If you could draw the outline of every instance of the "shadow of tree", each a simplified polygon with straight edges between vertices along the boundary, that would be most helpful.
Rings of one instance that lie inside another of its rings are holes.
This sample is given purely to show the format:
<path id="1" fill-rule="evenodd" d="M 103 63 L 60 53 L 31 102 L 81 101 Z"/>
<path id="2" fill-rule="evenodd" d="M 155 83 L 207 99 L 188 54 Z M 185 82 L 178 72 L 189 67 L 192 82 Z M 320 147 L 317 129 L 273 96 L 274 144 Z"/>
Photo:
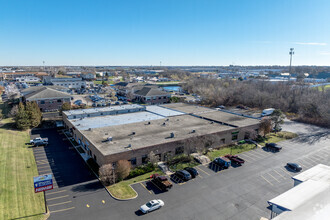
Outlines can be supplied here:
<path id="1" fill-rule="evenodd" d="M 93 181 L 95 182 L 90 182 L 82 185 L 76 186 L 72 188 L 72 191 L 77 192 L 82 192 L 95 191 L 103 188 L 103 187 L 99 181 Z"/>

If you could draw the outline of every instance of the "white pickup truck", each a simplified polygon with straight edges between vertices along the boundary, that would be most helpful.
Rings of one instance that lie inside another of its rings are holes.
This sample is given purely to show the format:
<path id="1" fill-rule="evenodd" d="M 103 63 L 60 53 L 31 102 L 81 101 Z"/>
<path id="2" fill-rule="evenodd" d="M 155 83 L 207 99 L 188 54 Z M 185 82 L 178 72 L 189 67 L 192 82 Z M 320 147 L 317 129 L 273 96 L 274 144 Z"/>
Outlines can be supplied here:
<path id="1" fill-rule="evenodd" d="M 30 140 L 30 144 L 35 145 L 47 145 L 48 143 L 48 138 L 44 138 L 38 137 L 39 138 L 32 139 Z"/>

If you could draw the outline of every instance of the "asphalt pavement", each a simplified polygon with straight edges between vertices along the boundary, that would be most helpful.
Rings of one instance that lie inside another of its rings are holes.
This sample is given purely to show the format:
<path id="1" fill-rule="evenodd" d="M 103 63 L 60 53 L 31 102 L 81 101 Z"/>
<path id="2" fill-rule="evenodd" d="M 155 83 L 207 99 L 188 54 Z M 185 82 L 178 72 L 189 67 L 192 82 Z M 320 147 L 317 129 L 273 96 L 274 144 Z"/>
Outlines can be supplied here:
<path id="1" fill-rule="evenodd" d="M 79 157 L 68 145 L 67 141 L 59 139 L 57 144 L 53 148 L 55 152 L 58 144 L 65 143 L 65 147 L 52 157 L 48 157 L 56 166 L 56 172 L 64 172 L 63 187 L 59 182 L 57 191 L 67 190 L 58 194 L 65 193 L 69 196 L 58 199 L 68 199 L 72 202 L 71 206 L 65 206 L 68 210 L 60 211 L 51 213 L 50 219 L 165 219 L 242 219 L 246 220 L 259 219 L 263 217 L 270 217 L 267 201 L 271 199 L 293 187 L 293 181 L 291 177 L 298 174 L 284 167 L 287 162 L 298 162 L 305 170 L 319 163 L 330 165 L 330 130 L 299 123 L 287 121 L 283 127 L 284 130 L 292 131 L 298 133 L 299 137 L 292 140 L 283 141 L 279 143 L 283 148 L 281 152 L 274 153 L 266 151 L 260 148 L 239 155 L 246 161 L 244 165 L 223 170 L 212 164 L 205 166 L 201 165 L 197 167 L 200 175 L 191 181 L 185 182 L 171 177 L 174 186 L 167 192 L 161 192 L 149 182 L 144 182 L 131 185 L 140 194 L 136 199 L 128 201 L 118 201 L 110 197 L 90 173 Z M 139 207 L 151 199 L 162 199 L 166 205 L 161 209 L 145 215 L 138 211 Z M 47 195 L 47 199 L 55 197 L 56 194 Z M 51 136 L 52 131 L 44 136 Z M 76 180 L 70 180 L 71 176 Z M 77 190 L 80 186 L 83 190 Z"/>

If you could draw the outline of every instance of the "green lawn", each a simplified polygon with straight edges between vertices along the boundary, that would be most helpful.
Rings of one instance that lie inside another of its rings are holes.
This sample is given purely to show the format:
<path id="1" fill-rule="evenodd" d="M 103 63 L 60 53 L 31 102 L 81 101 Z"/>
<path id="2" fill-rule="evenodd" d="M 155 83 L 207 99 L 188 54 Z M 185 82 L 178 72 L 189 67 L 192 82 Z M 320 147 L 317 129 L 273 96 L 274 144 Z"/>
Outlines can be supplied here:
<path id="1" fill-rule="evenodd" d="M 111 193 L 113 195 L 117 198 L 122 199 L 129 199 L 135 197 L 136 195 L 135 191 L 130 187 L 130 184 L 150 179 L 150 176 L 155 173 L 163 174 L 162 173 L 158 168 L 156 170 L 134 178 L 128 180 L 122 181 L 113 185 L 107 187 L 107 188 Z"/>
<path id="2" fill-rule="evenodd" d="M 233 155 L 237 154 L 254 149 L 255 149 L 255 145 L 253 144 L 239 144 L 241 145 L 236 145 L 232 147 L 225 147 L 217 150 L 209 151 L 207 155 L 210 159 L 212 161 L 217 157 L 223 156 L 228 154 L 232 154 Z"/>
<path id="3" fill-rule="evenodd" d="M 181 170 L 187 167 L 194 167 L 200 165 L 199 163 L 194 160 L 190 161 L 192 162 L 184 163 L 180 163 L 170 166 L 170 169 L 173 171 Z"/>
<path id="4" fill-rule="evenodd" d="M 294 133 L 285 131 L 281 131 L 281 132 L 267 134 L 265 140 L 261 142 L 259 142 L 260 145 L 265 146 L 266 143 L 274 143 L 289 139 L 291 139 L 297 137 L 298 135 Z"/>
<path id="5" fill-rule="evenodd" d="M 324 90 L 323 89 L 323 87 L 324 87 L 325 91 L 326 90 L 330 89 L 330 85 L 324 85 L 326 86 L 321 86 L 317 87 L 316 88 L 320 91 Z"/>
<path id="6" fill-rule="evenodd" d="M 36 165 L 33 154 L 32 148 L 29 148 L 29 145 L 24 144 L 29 141 L 29 135 L 28 131 L 16 131 L 11 128 L 12 119 L 5 119 L 0 122 L 4 125 L 0 129 L 0 219 L 27 219 L 31 220 L 38 219 L 45 219 L 44 210 L 44 201 L 42 192 L 35 195 L 33 185 L 33 176 L 38 176 Z"/>

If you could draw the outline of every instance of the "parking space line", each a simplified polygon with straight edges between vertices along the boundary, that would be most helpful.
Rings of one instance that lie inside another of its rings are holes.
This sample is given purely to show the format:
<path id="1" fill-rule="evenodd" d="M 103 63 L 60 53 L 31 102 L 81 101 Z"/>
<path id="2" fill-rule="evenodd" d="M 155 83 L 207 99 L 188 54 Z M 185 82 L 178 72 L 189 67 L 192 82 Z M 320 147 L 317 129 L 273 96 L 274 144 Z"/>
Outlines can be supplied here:
<path id="1" fill-rule="evenodd" d="M 196 168 L 203 172 L 204 173 L 210 176 L 211 175 L 197 166 Z"/>
<path id="2" fill-rule="evenodd" d="M 253 152 L 263 157 L 268 156 L 268 154 L 263 154 L 260 152 L 256 150 L 253 151 Z"/>
<path id="3" fill-rule="evenodd" d="M 317 161 L 306 157 L 305 159 L 306 159 L 313 162 L 314 163 L 320 163 Z"/>
<path id="4" fill-rule="evenodd" d="M 285 179 L 285 177 L 275 170 L 274 171 L 283 178 Z"/>
<path id="5" fill-rule="evenodd" d="M 243 157 L 247 157 L 254 161 L 256 159 L 251 157 L 251 156 L 245 154 L 241 154 L 240 157 L 242 155 Z"/>
<path id="6" fill-rule="evenodd" d="M 319 158 L 319 160 L 323 160 L 325 158 L 320 156 L 319 156 L 316 154 L 312 156 Z"/>
<path id="7" fill-rule="evenodd" d="M 47 193 L 45 194 L 50 195 L 58 193 L 65 192 L 67 190 L 60 190 L 62 191 L 52 192 Z"/>
<path id="8" fill-rule="evenodd" d="M 73 202 L 71 201 L 67 201 L 65 202 L 57 203 L 49 205 L 48 204 L 49 207 L 54 206 L 65 204 Z"/>
<path id="9" fill-rule="evenodd" d="M 300 162 L 299 163 L 306 167 L 309 167 L 310 165 L 314 165 L 309 162 L 305 160 L 300 159 L 296 161 Z M 307 165 L 306 166 L 306 164 L 307 164 Z"/>
<path id="10" fill-rule="evenodd" d="M 273 186 L 273 184 L 264 177 L 261 175 L 260 175 L 263 179 L 271 185 Z"/>
<path id="11" fill-rule="evenodd" d="M 140 185 L 144 188 L 151 194 L 153 193 L 149 190 L 140 182 Z"/>
<path id="12" fill-rule="evenodd" d="M 62 198 L 69 197 L 69 195 L 63 195 L 65 196 L 61 196 L 47 199 L 47 201 L 55 200 L 58 199 Z"/>
<path id="13" fill-rule="evenodd" d="M 282 170 L 291 177 L 292 177 L 290 173 L 283 168 L 280 167 L 281 171 Z"/>
<path id="14" fill-rule="evenodd" d="M 281 182 L 279 180 L 274 177 L 274 176 L 269 173 L 266 173 L 278 182 Z"/>
<path id="15" fill-rule="evenodd" d="M 50 211 L 50 213 L 54 213 L 59 212 L 70 210 L 76 208 L 74 207 L 69 207 L 71 208 L 57 210 L 55 211 Z"/>
<path id="16" fill-rule="evenodd" d="M 244 156 L 242 157 L 242 155 L 239 155 L 239 157 L 241 157 L 243 159 L 244 159 L 245 162 L 250 162 L 250 159 L 246 159 Z"/>

